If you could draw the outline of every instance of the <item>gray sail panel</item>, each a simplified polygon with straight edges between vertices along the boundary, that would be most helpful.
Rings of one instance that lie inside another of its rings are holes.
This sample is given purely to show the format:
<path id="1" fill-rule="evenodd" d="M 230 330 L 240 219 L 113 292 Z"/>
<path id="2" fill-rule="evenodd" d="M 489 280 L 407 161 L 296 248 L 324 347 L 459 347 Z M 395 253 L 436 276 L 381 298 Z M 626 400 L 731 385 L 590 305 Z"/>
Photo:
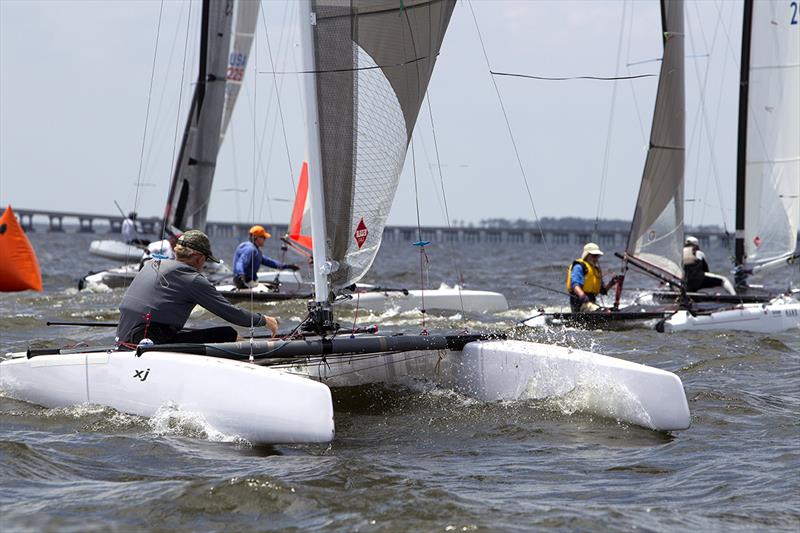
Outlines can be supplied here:
<path id="1" fill-rule="evenodd" d="M 684 32 L 683 0 L 667 0 L 662 3 L 664 26 L 664 51 L 660 73 L 649 147 L 626 252 L 655 266 L 679 279 L 683 277 L 682 261 L 684 209 L 683 180 L 685 156 Z"/>
<path id="2" fill-rule="evenodd" d="M 328 258 L 337 263 L 339 268 L 330 276 L 334 290 L 358 281 L 370 267 L 379 248 L 386 219 L 389 213 L 413 129 L 455 2 L 451 0 L 391 0 L 371 1 L 317 0 L 312 7 L 316 17 L 314 36 L 315 65 L 324 192 Z"/>
<path id="3" fill-rule="evenodd" d="M 228 64 L 234 6 L 234 0 L 211 0 L 204 3 L 203 29 L 201 39 L 200 63 L 198 78 L 178 160 L 170 188 L 165 217 L 167 224 L 182 229 L 205 229 L 206 219 L 218 152 L 225 95 L 226 68 Z"/>

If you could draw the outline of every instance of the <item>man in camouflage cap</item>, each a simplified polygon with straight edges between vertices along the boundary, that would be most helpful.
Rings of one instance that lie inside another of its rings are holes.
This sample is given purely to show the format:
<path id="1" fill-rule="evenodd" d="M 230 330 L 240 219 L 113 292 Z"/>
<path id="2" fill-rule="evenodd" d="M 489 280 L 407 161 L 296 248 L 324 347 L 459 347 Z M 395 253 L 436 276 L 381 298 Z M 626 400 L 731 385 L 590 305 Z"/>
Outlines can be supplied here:
<path id="1" fill-rule="evenodd" d="M 190 249 L 196 252 L 199 252 L 205 256 L 207 260 L 217 263 L 221 262 L 216 258 L 213 255 L 208 237 L 202 232 L 198 230 L 189 230 L 181 235 L 177 240 L 177 244 Z"/>
<path id="2" fill-rule="evenodd" d="M 117 330 L 117 342 L 122 345 L 136 345 L 145 337 L 156 343 L 198 343 L 231 342 L 237 340 L 238 334 L 234 328 L 228 326 L 182 331 L 195 305 L 199 305 L 229 322 L 244 327 L 267 326 L 274 337 L 277 332 L 277 320 L 273 317 L 250 312 L 230 304 L 200 272 L 207 260 L 219 262 L 213 255 L 208 237 L 202 231 L 190 230 L 182 234 L 175 247 L 176 260 L 154 260 L 147 263 L 137 275 L 126 292 L 120 305 L 120 318 Z"/>

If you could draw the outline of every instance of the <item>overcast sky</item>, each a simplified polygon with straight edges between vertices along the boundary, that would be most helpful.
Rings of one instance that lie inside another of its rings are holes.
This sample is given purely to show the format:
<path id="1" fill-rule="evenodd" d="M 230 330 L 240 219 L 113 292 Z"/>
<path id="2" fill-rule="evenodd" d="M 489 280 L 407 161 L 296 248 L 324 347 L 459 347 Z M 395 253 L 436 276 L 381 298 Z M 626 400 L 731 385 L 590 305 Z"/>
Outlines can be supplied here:
<path id="1" fill-rule="evenodd" d="M 572 216 L 631 219 L 647 146 L 657 78 L 652 77 L 626 81 L 540 81 L 496 76 L 495 80 L 520 157 L 518 162 L 476 27 L 476 19 L 492 70 L 553 77 L 657 74 L 662 51 L 658 0 L 621 1 L 474 0 L 457 4 L 429 89 L 434 129 L 425 103 L 414 134 L 417 194 L 410 150 L 389 224 L 415 224 L 418 198 L 422 225 L 446 224 L 433 137 L 435 131 L 450 221 L 476 222 L 490 217 L 521 218 Z M 137 1 L 0 0 L 0 203 L 19 207 L 108 214 L 116 212 L 114 201 L 145 216 L 162 215 L 178 137 L 183 128 L 197 65 L 199 1 Z M 307 144 L 298 75 L 273 76 L 272 71 L 293 72 L 301 68 L 296 4 L 282 0 L 262 1 L 262 18 L 244 89 L 220 155 L 208 220 L 247 222 L 287 222 L 294 185 Z M 687 161 L 686 190 L 687 224 L 733 224 L 738 69 L 742 3 L 736 0 L 686 0 Z M 277 113 L 276 83 L 283 113 Z M 525 179 L 532 191 L 533 206 L 526 191 Z"/>

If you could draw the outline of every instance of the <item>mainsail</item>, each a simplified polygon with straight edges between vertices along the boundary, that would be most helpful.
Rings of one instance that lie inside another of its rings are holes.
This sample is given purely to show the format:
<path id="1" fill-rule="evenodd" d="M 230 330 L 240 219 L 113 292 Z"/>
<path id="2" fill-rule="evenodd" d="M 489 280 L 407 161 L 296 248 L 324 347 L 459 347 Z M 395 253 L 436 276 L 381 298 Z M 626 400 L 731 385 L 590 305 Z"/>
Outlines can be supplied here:
<path id="1" fill-rule="evenodd" d="M 207 213 L 218 153 L 242 82 L 255 30 L 259 5 L 255 0 L 203 0 L 199 71 L 188 119 L 168 196 L 165 214 L 166 225 L 184 229 L 205 229 Z M 232 39 L 233 18 L 236 18 L 236 34 Z"/>
<path id="2" fill-rule="evenodd" d="M 683 239 L 683 183 L 685 148 L 684 37 L 684 17 L 683 0 L 662 0 L 661 5 L 664 49 L 648 152 L 626 252 L 628 256 L 655 267 L 679 280 L 683 277 L 682 259 Z"/>
<path id="3" fill-rule="evenodd" d="M 745 0 L 743 27 L 739 121 L 739 149 L 737 167 L 736 264 L 750 267 L 789 256 L 795 251 L 800 213 L 800 20 L 797 4 L 774 0 L 753 2 Z"/>
<path id="4" fill-rule="evenodd" d="M 455 4 L 455 0 L 311 0 L 310 5 L 314 84 L 312 89 L 316 100 L 316 110 L 310 120 L 318 125 L 319 168 L 312 153 L 310 162 L 312 175 L 321 172 L 322 188 L 321 203 L 324 216 L 326 262 L 329 266 L 331 287 L 334 292 L 359 280 L 370 267 L 379 248 L 386 219 L 390 210 L 418 113 Z M 316 181 L 311 179 L 312 215 L 316 219 L 317 204 L 313 190 Z"/>

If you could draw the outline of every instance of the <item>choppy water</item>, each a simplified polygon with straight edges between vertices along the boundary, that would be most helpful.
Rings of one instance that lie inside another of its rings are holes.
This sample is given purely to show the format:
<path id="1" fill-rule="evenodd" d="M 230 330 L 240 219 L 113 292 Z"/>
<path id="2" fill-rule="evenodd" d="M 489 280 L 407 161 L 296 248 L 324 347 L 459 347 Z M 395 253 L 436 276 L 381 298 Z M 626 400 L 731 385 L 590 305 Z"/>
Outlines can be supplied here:
<path id="1" fill-rule="evenodd" d="M 336 395 L 336 437 L 331 445 L 255 447 L 203 425 L 185 414 L 166 410 L 149 420 L 94 406 L 48 410 L 0 396 L 0 524 L 3 530 L 116 531 L 145 530 L 178 531 L 323 530 L 374 531 L 680 530 L 796 530 L 800 528 L 800 337 L 796 331 L 770 336 L 742 333 L 665 335 L 643 329 L 618 332 L 551 331 L 535 332 L 515 328 L 513 334 L 591 349 L 676 372 L 683 381 L 692 413 L 692 428 L 669 435 L 575 413 L 574 406 L 553 402 L 479 403 L 445 390 L 408 390 L 371 387 Z M 0 294 L 0 353 L 27 348 L 106 343 L 113 338 L 113 329 L 44 326 L 46 319 L 115 321 L 122 292 L 77 293 L 74 281 L 84 273 L 112 265 L 86 253 L 91 235 L 33 233 L 31 237 L 44 272 L 45 293 Z M 453 251 L 433 246 L 429 249 L 430 284 L 457 281 L 459 271 L 469 287 L 505 292 L 512 310 L 494 316 L 429 316 L 427 328 L 510 327 L 542 306 L 563 304 L 561 295 L 526 284 L 526 280 L 561 289 L 566 262 L 578 251 L 567 248 L 468 245 Z M 367 282 L 418 287 L 420 257 L 412 246 L 390 244 L 382 250 Z M 386 329 L 420 330 L 420 317 L 414 313 L 364 317 Z M 297 324 L 305 312 L 303 303 L 283 303 L 267 307 L 287 325 Z M 235 240 L 215 241 L 215 252 L 230 257 Z M 712 264 L 726 265 L 726 250 L 708 250 Z M 775 278 L 798 281 L 797 268 L 776 273 Z M 194 323 L 218 323 L 207 314 L 199 314 Z M 606 255 L 606 271 L 617 265 Z M 341 323 L 355 318 L 345 311 Z"/>

